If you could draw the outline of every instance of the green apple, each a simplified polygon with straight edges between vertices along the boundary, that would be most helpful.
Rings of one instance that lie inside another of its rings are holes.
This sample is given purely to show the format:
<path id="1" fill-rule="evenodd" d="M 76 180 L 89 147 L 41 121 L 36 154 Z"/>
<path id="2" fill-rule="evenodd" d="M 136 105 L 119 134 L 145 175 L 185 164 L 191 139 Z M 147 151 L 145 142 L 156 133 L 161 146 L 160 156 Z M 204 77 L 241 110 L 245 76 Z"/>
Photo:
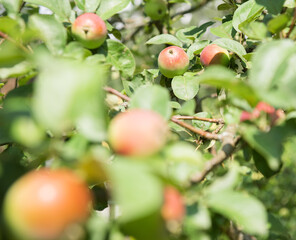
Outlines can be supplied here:
<path id="1" fill-rule="evenodd" d="M 151 18 L 153 20 L 160 20 L 164 18 L 166 14 L 167 10 L 167 3 L 163 0 L 147 0 L 146 4 L 145 2 L 144 10 L 145 14 Z"/>

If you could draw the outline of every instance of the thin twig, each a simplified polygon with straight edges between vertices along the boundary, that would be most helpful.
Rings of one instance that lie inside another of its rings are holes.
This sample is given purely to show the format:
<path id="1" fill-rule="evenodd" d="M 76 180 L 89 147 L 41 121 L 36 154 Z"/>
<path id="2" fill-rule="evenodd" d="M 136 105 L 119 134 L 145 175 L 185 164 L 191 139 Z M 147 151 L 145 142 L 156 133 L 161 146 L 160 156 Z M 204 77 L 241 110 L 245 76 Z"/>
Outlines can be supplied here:
<path id="1" fill-rule="evenodd" d="M 205 138 L 213 140 L 219 140 L 221 139 L 221 135 L 210 133 L 194 127 L 191 125 L 184 122 L 180 120 L 174 116 L 172 118 L 171 116 L 171 121 L 187 129 L 188 129 L 193 132 Z"/>
<path id="2" fill-rule="evenodd" d="M 13 43 L 23 50 L 27 53 L 30 53 L 30 51 L 24 46 L 16 41 L 12 38 L 6 34 L 0 31 L 0 37 L 2 37 L 2 38 L 7 40 L 8 41 L 12 42 Z"/>
<path id="3" fill-rule="evenodd" d="M 127 96 L 114 89 L 110 87 L 106 86 L 105 88 L 104 86 L 104 90 L 121 98 L 126 101 L 130 101 L 130 98 Z"/>
<path id="4" fill-rule="evenodd" d="M 213 133 L 218 134 L 224 126 L 224 123 L 219 125 L 218 126 L 213 132 Z"/>
<path id="5" fill-rule="evenodd" d="M 224 123 L 223 119 L 216 119 L 206 118 L 195 116 L 183 116 L 175 115 L 174 117 L 179 120 L 197 120 L 209 122 L 214 123 L 224 124 Z"/>
<path id="6" fill-rule="evenodd" d="M 290 28 L 286 36 L 286 38 L 289 38 L 291 33 L 292 33 L 293 30 L 295 26 L 296 20 L 296 7 L 294 10 L 294 14 L 291 25 L 290 24 Z"/>
<path id="7" fill-rule="evenodd" d="M 220 151 L 218 151 L 217 155 L 213 157 L 210 161 L 206 162 L 205 166 L 202 172 L 197 173 L 191 177 L 191 183 L 194 184 L 201 182 L 206 176 L 209 172 L 210 172 L 217 166 L 221 164 L 224 160 L 228 159 L 234 151 L 235 147 L 238 142 L 240 138 L 236 136 L 236 127 L 232 125 L 229 125 L 226 129 L 221 135 L 222 135 L 222 146 Z"/>

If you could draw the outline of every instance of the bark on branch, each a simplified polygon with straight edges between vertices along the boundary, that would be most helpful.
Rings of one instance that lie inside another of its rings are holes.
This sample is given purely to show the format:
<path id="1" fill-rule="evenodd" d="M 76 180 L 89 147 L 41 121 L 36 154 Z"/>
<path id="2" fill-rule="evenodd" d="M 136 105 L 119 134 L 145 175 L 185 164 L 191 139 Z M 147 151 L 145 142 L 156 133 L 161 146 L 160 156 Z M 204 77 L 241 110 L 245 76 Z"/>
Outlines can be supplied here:
<path id="1" fill-rule="evenodd" d="M 215 167 L 219 165 L 224 161 L 229 158 L 234 151 L 237 143 L 238 143 L 240 137 L 236 137 L 236 127 L 233 125 L 229 125 L 224 132 L 220 135 L 222 138 L 222 145 L 221 149 L 211 160 L 206 163 L 204 168 L 202 172 L 197 173 L 191 177 L 191 183 L 194 184 L 201 182 L 206 176 L 208 173 L 212 171 Z"/>

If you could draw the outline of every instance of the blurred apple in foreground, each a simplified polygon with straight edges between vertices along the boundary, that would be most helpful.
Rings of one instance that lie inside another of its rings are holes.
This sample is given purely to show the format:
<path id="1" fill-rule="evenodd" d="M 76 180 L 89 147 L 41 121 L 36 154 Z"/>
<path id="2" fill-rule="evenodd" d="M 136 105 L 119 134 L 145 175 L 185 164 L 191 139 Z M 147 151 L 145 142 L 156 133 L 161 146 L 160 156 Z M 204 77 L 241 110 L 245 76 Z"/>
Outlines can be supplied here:
<path id="1" fill-rule="evenodd" d="M 167 186 L 164 191 L 164 201 L 161 212 L 164 220 L 169 221 L 176 220 L 174 221 L 179 221 L 183 219 L 186 213 L 185 206 L 181 195 L 178 190 L 171 186 Z"/>
<path id="2" fill-rule="evenodd" d="M 5 220 L 18 239 L 31 240 L 52 240 L 59 239 L 64 232 L 73 225 L 84 223 L 89 217 L 92 206 L 92 196 L 88 187 L 83 181 L 71 171 L 66 169 L 52 170 L 43 168 L 39 170 L 30 172 L 23 176 L 13 184 L 7 193 L 4 204 L 4 208 Z"/>
<path id="3" fill-rule="evenodd" d="M 134 156 L 147 156 L 155 153 L 159 151 L 165 144 L 168 132 L 168 126 L 166 122 L 162 117 L 162 116 L 155 112 L 150 110 L 138 109 L 133 109 L 126 112 L 120 113 L 111 121 L 109 128 L 109 140 L 111 145 L 115 152 L 123 155 Z"/>

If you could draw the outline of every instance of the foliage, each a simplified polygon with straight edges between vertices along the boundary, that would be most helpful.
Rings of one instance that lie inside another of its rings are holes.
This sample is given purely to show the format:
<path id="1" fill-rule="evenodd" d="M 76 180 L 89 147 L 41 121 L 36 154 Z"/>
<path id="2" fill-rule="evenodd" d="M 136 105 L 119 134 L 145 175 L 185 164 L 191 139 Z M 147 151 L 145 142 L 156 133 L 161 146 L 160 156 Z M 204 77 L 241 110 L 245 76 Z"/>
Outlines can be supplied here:
<path id="1" fill-rule="evenodd" d="M 195 23 L 196 12 L 207 12 L 207 6 L 213 4 L 213 0 L 166 0 L 166 16 L 159 20 L 154 20 L 145 15 L 144 8 L 148 1 L 115 0 L 0 0 L 0 72 L 1 86 L 0 133 L 0 207 L 11 184 L 28 171 L 42 167 L 57 168 L 65 167 L 77 173 L 89 184 L 94 196 L 94 207 L 92 215 L 85 224 L 83 230 L 85 239 L 106 240 L 136 239 L 141 240 L 163 240 L 254 239 L 263 240 L 280 239 L 287 240 L 296 238 L 295 184 L 294 177 L 296 173 L 295 137 L 296 131 L 296 71 L 294 66 L 296 58 L 296 8 L 294 0 L 232 0 L 214 1 L 219 4 L 209 22 Z M 155 111 L 166 120 L 170 128 L 167 142 L 161 151 L 151 156 L 124 156 L 114 152 L 109 144 L 108 133 L 110 121 L 118 114 L 129 109 L 140 108 Z M 109 34 L 103 45 L 90 51 L 72 37 L 71 26 L 77 16 L 85 12 L 94 12 L 105 21 Z M 172 79 L 163 76 L 158 69 L 157 58 L 161 50 L 171 45 L 183 48 L 189 57 L 190 63 L 187 72 Z M 169 184 L 181 192 L 187 214 L 182 219 L 167 221 L 161 215 L 165 188 Z M 212 42 L 230 52 L 230 66 L 202 66 L 199 53 Z M 14 239 L 3 217 L 1 209 L 0 239 Z M 182 24 L 186 14 L 192 14 L 192 24 Z M 258 107 L 263 102 L 273 109 L 270 113 Z M 222 14 L 221 18 L 216 17 L 218 10 Z M 50 14 L 42 14 L 45 8 Z M 67 239 L 79 239 L 72 235 Z"/>

